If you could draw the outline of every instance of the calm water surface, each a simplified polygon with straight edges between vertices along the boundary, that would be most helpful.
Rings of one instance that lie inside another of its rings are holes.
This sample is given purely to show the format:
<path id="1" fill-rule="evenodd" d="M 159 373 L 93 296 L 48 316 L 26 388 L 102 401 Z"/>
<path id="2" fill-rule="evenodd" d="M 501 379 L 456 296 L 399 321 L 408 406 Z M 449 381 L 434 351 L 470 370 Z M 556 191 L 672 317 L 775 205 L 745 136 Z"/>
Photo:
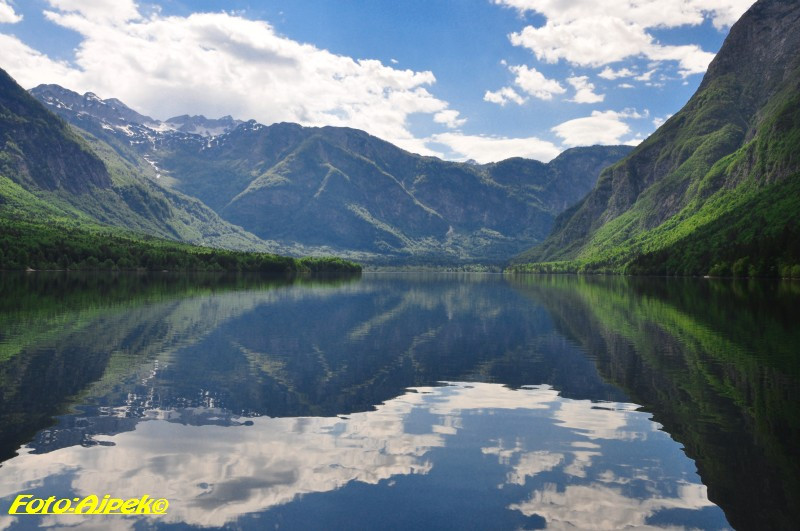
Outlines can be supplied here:
<path id="1" fill-rule="evenodd" d="M 118 529 L 220 527 L 243 529 L 476 529 L 602 528 L 796 529 L 800 523 L 800 419 L 800 283 L 446 274 L 365 274 L 359 277 L 285 279 L 281 278 L 148 275 L 88 276 L 0 275 L 0 528 L 89 527 Z M 147 495 L 170 500 L 167 514 L 156 516 L 8 515 L 8 508 L 19 493 L 70 498 L 107 494 L 125 499 Z"/>

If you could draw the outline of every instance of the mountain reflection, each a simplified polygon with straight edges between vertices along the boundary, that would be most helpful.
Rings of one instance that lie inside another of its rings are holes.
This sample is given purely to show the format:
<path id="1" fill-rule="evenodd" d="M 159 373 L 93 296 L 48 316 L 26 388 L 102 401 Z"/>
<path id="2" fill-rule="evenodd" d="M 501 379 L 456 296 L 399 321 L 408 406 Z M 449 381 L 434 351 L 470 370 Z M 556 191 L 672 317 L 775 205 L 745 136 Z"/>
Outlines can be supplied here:
<path id="1" fill-rule="evenodd" d="M 256 418 L 234 427 L 164 422 L 139 422 L 132 431 L 98 438 L 106 444 L 92 448 L 70 446 L 39 456 L 28 451 L 5 463 L 0 481 L 0 498 L 10 499 L 23 486 L 30 492 L 61 490 L 76 496 L 105 491 L 124 496 L 145 493 L 170 499 L 170 513 L 156 520 L 159 524 L 182 523 L 198 526 L 219 526 L 236 521 L 239 527 L 265 528 L 291 514 L 294 528 L 315 527 L 315 522 L 302 520 L 314 514 L 319 494 L 337 491 L 352 514 L 326 523 L 330 528 L 377 528 L 388 514 L 397 528 L 411 523 L 410 507 L 426 512 L 426 495 L 435 500 L 444 479 L 454 477 L 461 499 L 454 507 L 438 506 L 453 527 L 472 526 L 483 517 L 476 512 L 491 510 L 493 526 L 510 527 L 538 524 L 614 529 L 627 526 L 644 527 L 654 518 L 662 525 L 709 522 L 725 525 L 724 516 L 707 498 L 691 464 L 663 432 L 631 403 L 603 403 L 600 417 L 595 414 L 597 403 L 563 398 L 548 385 L 515 390 L 496 384 L 477 383 L 415 389 L 377 406 L 374 411 L 353 414 L 347 417 Z M 359 501 L 348 498 L 351 486 L 374 485 L 369 498 Z M 92 523 L 91 517 L 49 517 L 52 524 Z M 461 485 L 458 469 L 483 470 Z M 147 418 L 169 417 L 169 412 L 152 411 Z M 412 491 L 422 499 L 403 506 Z M 450 446 L 459 449 L 454 458 L 443 451 Z M 415 478 L 436 475 L 433 484 Z M 373 500 L 385 513 L 368 506 Z M 214 410 L 197 414 L 217 415 Z M 136 520 L 124 520 L 133 528 Z"/>
<path id="2" fill-rule="evenodd" d="M 799 517 L 789 502 L 798 496 L 798 422 L 800 332 L 796 329 L 797 285 L 647 279 L 425 274 L 367 274 L 348 278 L 110 276 L 0 276 L 0 497 L 5 504 L 19 491 L 72 496 L 102 491 L 132 497 L 145 493 L 170 499 L 170 514 L 156 523 L 238 527 L 351 528 L 379 527 L 414 528 L 666 527 L 739 528 L 793 528 Z M 51 520 L 1 518 L 0 527 L 48 525 Z M 443 381 L 470 382 L 438 387 Z"/>
<path id="3" fill-rule="evenodd" d="M 109 275 L 53 274 L 19 275 L 0 275 L 0 414 L 0 460 L 9 457 L 19 445 L 29 440 L 38 430 L 53 423 L 52 417 L 88 400 L 101 409 L 99 415 L 131 416 L 120 412 L 120 407 L 135 416 L 137 407 L 152 407 L 152 403 L 135 395 L 152 393 L 152 380 L 160 359 L 202 339 L 219 324 L 250 309 L 260 301 L 267 300 L 278 290 L 297 284 L 316 290 L 320 283 L 277 277 L 231 277 L 215 275 Z M 80 434 L 63 434 L 63 438 L 50 444 L 68 444 L 64 438 L 83 440 Z M 334 288 L 353 279 L 331 279 L 328 285 Z"/>
<path id="4" fill-rule="evenodd" d="M 576 398 L 623 400 L 625 395 L 602 381 L 591 361 L 573 344 L 554 333 L 549 315 L 520 296 L 499 275 L 374 275 L 363 278 L 293 279 L 246 277 L 57 277 L 5 277 L 6 300 L 24 300 L 0 315 L 6 333 L 0 346 L 10 352 L 0 364 L 2 455 L 8 456 L 27 441 L 40 453 L 71 444 L 91 445 L 92 435 L 132 429 L 132 423 L 103 419 L 143 417 L 151 409 L 219 408 L 243 416 L 297 416 L 346 414 L 373 409 L 376 404 L 404 393 L 407 387 L 434 384 L 441 380 L 496 381 L 514 386 L 545 382 Z M 50 417 L 74 408 L 78 414 L 61 415 L 54 426 L 35 436 L 36 432 L 54 423 Z"/>
<path id="5" fill-rule="evenodd" d="M 694 459 L 712 500 L 721 506 L 736 529 L 791 529 L 800 521 L 800 510 L 794 501 L 800 497 L 800 417 L 796 406 L 800 401 L 800 368 L 797 355 L 800 350 L 800 331 L 797 327 L 800 285 L 792 282 L 752 282 L 693 279 L 658 279 L 611 277 L 513 277 L 514 287 L 548 309 L 559 332 L 581 344 L 606 380 L 621 387 L 678 441 L 685 446 L 687 455 Z"/>

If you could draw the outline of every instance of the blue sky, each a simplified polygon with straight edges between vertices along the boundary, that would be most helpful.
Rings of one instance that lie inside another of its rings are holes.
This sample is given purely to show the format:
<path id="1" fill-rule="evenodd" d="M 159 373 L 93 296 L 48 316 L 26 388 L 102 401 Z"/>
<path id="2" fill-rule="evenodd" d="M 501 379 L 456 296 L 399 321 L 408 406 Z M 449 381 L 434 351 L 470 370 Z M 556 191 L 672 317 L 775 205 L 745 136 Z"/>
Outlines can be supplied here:
<path id="1" fill-rule="evenodd" d="M 706 67 L 720 47 L 732 23 L 752 4 L 752 0 L 284 0 L 162 0 L 150 2 L 127 0 L 0 0 L 0 64 L 27 89 L 42 83 L 57 83 L 79 92 L 93 91 L 103 98 L 116 97 L 140 112 L 162 119 L 185 113 L 253 119 L 268 124 L 278 121 L 357 127 L 414 152 L 456 160 L 494 161 L 516 155 L 547 161 L 568 147 L 595 144 L 637 144 L 686 102 L 699 84 Z"/>

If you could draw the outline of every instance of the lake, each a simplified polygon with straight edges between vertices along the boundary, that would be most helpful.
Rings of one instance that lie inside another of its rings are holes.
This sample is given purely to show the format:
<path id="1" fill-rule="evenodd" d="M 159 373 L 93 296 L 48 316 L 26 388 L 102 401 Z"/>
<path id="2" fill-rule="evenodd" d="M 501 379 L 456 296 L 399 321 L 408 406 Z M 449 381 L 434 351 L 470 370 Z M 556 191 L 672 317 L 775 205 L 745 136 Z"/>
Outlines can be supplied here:
<path id="1" fill-rule="evenodd" d="M 38 273 L 0 276 L 0 529 L 80 526 L 115 529 L 221 527 L 241 529 L 482 529 L 598 528 L 795 529 L 800 520 L 800 282 L 424 273 L 370 273 L 347 277 L 178 276 L 169 274 L 87 275 Z M 167 499 L 169 508 L 161 515 L 7 514 L 20 493 L 33 499 L 83 500 L 86 496 Z"/>

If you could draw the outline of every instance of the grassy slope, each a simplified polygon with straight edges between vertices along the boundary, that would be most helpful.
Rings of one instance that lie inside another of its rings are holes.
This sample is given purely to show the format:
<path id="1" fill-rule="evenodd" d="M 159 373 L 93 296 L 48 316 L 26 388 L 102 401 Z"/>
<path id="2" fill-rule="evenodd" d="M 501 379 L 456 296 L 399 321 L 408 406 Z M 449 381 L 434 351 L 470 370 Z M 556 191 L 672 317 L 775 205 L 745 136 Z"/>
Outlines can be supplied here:
<path id="1" fill-rule="evenodd" d="M 27 269 L 135 269 L 271 271 L 275 272 L 331 270 L 340 271 L 358 271 L 361 266 L 333 258 L 312 258 L 298 259 L 257 252 L 246 253 L 191 245 L 139 233 L 127 229 L 99 223 L 96 218 L 55 193 L 40 192 L 38 196 L 5 176 L 0 175 L 0 270 Z M 142 230 L 139 225 L 130 228 Z M 99 200 L 94 194 L 92 200 Z"/>
<path id="2" fill-rule="evenodd" d="M 675 214 L 654 228 L 642 228 L 643 221 L 674 181 L 684 179 L 677 171 L 646 191 L 631 209 L 600 227 L 572 259 L 558 262 L 516 265 L 513 269 L 519 271 L 554 271 L 621 272 L 636 274 L 674 274 L 697 275 L 707 274 L 747 276 L 800 276 L 793 269 L 800 261 L 800 172 L 797 158 L 800 151 L 800 95 L 786 89 L 763 121 L 755 138 L 733 153 L 720 158 L 699 178 L 691 178 L 687 184 L 687 204 Z M 728 187 L 722 183 L 735 183 Z"/>
<path id="3" fill-rule="evenodd" d="M 123 227 L 157 236 L 196 244 L 233 249 L 265 251 L 269 248 L 263 241 L 246 231 L 223 220 L 199 201 L 155 184 L 155 172 L 149 167 L 134 163 L 122 157 L 112 147 L 82 130 L 74 128 L 105 164 L 111 176 L 113 186 L 108 190 L 94 189 L 81 197 L 71 196 L 66 198 L 50 196 L 50 201 L 59 200 L 69 202 L 99 222 L 116 226 Z"/>

